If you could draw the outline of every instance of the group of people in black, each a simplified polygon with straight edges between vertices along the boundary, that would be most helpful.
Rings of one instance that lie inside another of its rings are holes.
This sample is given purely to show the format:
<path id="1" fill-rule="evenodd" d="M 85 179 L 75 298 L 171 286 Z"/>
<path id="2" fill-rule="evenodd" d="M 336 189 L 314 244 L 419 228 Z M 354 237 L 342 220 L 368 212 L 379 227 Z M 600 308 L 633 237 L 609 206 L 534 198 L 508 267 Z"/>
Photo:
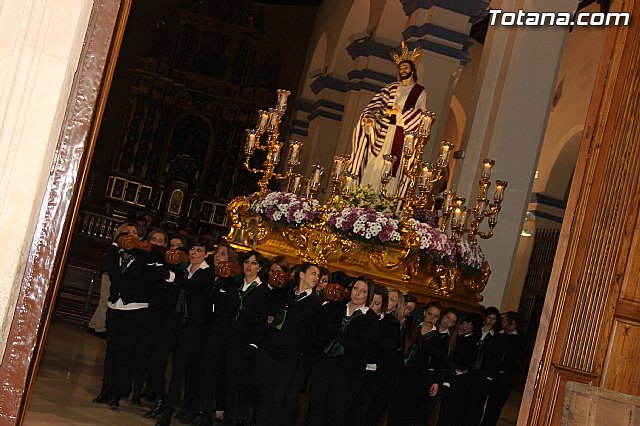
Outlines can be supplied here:
<path id="1" fill-rule="evenodd" d="M 141 404 L 144 396 L 156 398 L 146 417 L 156 419 L 156 425 L 168 425 L 172 422 L 206 425 L 221 422 L 227 425 L 290 426 L 298 424 L 306 402 L 306 426 L 377 425 L 386 421 L 388 425 L 495 425 L 517 376 L 523 340 L 517 331 L 518 317 L 515 312 L 500 313 L 495 307 L 486 308 L 484 315 L 463 313 L 434 301 L 420 308 L 414 296 L 380 285 L 365 276 L 354 277 L 307 262 L 291 268 L 282 256 L 270 261 L 254 249 L 239 256 L 232 247 L 222 242 L 214 248 L 210 238 L 169 237 L 164 230 L 154 229 L 145 236 L 154 244 L 184 250 L 189 260 L 175 264 L 163 260 L 159 250 L 122 249 L 118 243 L 122 237 L 135 232 L 135 225 L 125 224 L 117 229 L 113 244 L 104 255 L 102 267 L 111 279 L 107 316 L 107 340 L 102 389 L 94 401 L 118 409 L 121 399 L 131 397 L 131 404 Z M 273 276 L 287 277 L 276 283 Z M 308 394 L 308 402 L 298 397 Z"/>

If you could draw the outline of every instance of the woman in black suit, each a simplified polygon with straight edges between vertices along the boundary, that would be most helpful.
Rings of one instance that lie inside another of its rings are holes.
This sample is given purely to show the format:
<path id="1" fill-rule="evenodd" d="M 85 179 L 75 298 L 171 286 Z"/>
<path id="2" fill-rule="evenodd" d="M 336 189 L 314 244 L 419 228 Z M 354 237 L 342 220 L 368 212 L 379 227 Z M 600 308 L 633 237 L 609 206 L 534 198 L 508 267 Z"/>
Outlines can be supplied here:
<path id="1" fill-rule="evenodd" d="M 126 235 L 136 233 L 131 228 L 136 229 L 132 224 L 123 224 L 117 229 L 114 244 L 106 252 L 102 260 L 102 268 L 110 277 L 110 292 L 106 317 L 107 329 L 107 347 L 104 364 L 103 386 L 101 392 L 93 401 L 97 403 L 106 403 L 113 409 L 119 409 L 119 400 L 128 396 L 131 390 L 135 357 L 135 348 L 146 318 L 150 300 L 159 287 L 166 285 L 165 280 L 169 278 L 169 270 L 162 264 L 155 262 L 148 262 L 150 254 L 135 250 L 125 251 L 117 246 Z"/>
<path id="2" fill-rule="evenodd" d="M 475 339 L 477 347 L 477 354 L 469 374 L 468 402 L 465 408 L 465 420 L 466 424 L 474 426 L 479 425 L 482 417 L 490 386 L 495 379 L 498 369 L 500 361 L 500 348 L 498 336 L 501 329 L 501 318 L 499 310 L 492 306 L 485 309 L 485 318 L 483 326 L 477 333 Z"/>
<path id="3" fill-rule="evenodd" d="M 258 252 L 253 250 L 245 253 L 242 263 L 243 274 L 225 279 L 220 283 L 214 309 L 214 323 L 208 339 L 205 362 L 206 367 L 202 398 L 204 423 L 213 422 L 213 399 L 224 367 L 225 393 L 225 407 L 224 424 L 235 426 L 237 421 L 247 419 L 248 409 L 247 402 L 252 388 L 253 360 L 267 325 L 267 320 L 270 292 L 267 282 L 267 274 L 270 266 L 268 260 Z"/>
<path id="4" fill-rule="evenodd" d="M 340 301 L 325 304 L 319 315 L 317 329 L 317 338 L 324 346 L 323 354 L 313 368 L 311 379 L 310 399 L 307 426 L 340 426 L 345 425 L 348 410 L 355 398 L 365 370 L 369 353 L 376 341 L 379 327 L 378 316 L 368 307 L 374 295 L 375 285 L 370 278 L 361 276 L 355 279 L 351 292 L 350 300 L 346 305 Z"/>
<path id="5" fill-rule="evenodd" d="M 295 417 L 296 405 L 285 404 L 285 396 L 293 381 L 299 366 L 306 337 L 309 326 L 322 305 L 322 299 L 314 290 L 320 278 L 320 269 L 312 263 L 304 263 L 295 269 L 295 280 L 293 289 L 281 294 L 270 325 L 266 330 L 260 346 L 257 362 L 258 372 L 258 394 L 254 412 L 255 424 L 259 426 L 287 426 L 292 424 Z"/>
<path id="6" fill-rule="evenodd" d="M 150 418 L 160 415 L 156 424 L 163 426 L 169 425 L 176 405 L 179 401 L 182 393 L 185 372 L 191 356 L 198 349 L 198 343 L 206 313 L 206 300 L 209 290 L 215 279 L 214 270 L 205 260 L 211 248 L 211 242 L 205 239 L 196 239 L 191 243 L 189 251 L 189 263 L 186 269 L 173 272 L 174 284 L 168 295 L 168 301 L 171 311 L 159 334 L 160 338 L 156 342 L 151 360 L 149 377 L 151 388 L 158 396 L 156 406 L 144 416 Z M 165 384 L 165 372 L 168 356 L 173 353 L 171 381 L 167 390 Z"/>

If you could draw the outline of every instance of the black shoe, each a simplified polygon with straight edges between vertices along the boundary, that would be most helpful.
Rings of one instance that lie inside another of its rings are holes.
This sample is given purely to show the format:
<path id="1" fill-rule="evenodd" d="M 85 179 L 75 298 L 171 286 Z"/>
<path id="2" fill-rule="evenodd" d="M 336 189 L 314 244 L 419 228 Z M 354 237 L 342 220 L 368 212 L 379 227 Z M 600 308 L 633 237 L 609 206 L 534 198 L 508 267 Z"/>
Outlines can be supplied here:
<path id="1" fill-rule="evenodd" d="M 114 410 L 118 410 L 119 408 L 119 403 L 120 397 L 116 395 L 115 395 L 111 397 L 107 403 L 110 409 Z"/>
<path id="2" fill-rule="evenodd" d="M 163 399 L 158 399 L 155 404 L 153 408 L 148 412 L 144 414 L 144 417 L 149 418 L 155 418 L 159 416 L 162 412 L 164 407 L 165 400 Z"/>
<path id="3" fill-rule="evenodd" d="M 171 420 L 173 413 L 172 411 L 163 411 L 158 417 L 156 422 L 155 425 L 158 426 L 168 426 L 171 424 Z"/>
<path id="4" fill-rule="evenodd" d="M 97 403 L 103 404 L 108 403 L 112 396 L 109 391 L 104 391 L 103 389 L 100 394 L 93 399 L 92 402 Z"/>
<path id="5" fill-rule="evenodd" d="M 138 407 L 143 405 L 142 404 L 140 397 L 135 397 L 134 395 L 130 401 L 131 405 Z"/>
<path id="6" fill-rule="evenodd" d="M 107 335 L 107 332 L 105 331 L 100 332 L 94 331 L 93 334 L 95 336 L 102 339 L 106 339 Z"/>

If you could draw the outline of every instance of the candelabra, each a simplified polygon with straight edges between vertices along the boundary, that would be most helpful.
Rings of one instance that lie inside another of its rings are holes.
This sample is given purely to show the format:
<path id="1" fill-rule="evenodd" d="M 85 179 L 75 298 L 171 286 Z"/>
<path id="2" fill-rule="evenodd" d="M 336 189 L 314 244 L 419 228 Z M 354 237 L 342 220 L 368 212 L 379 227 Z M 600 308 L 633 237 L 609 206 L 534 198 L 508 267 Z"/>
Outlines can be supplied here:
<path id="1" fill-rule="evenodd" d="M 255 129 L 247 129 L 244 150 L 244 166 L 249 172 L 262 175 L 258 183 L 259 189 L 254 195 L 260 198 L 266 194 L 268 185 L 271 179 L 282 180 L 288 179 L 288 192 L 298 193 L 304 184 L 305 188 L 305 195 L 311 199 L 319 189 L 324 168 L 318 165 L 313 165 L 310 178 L 305 181 L 304 177 L 300 174 L 294 173 L 294 169 L 300 164 L 300 153 L 303 143 L 295 140 L 290 141 L 287 159 L 287 170 L 280 175 L 275 170 L 280 161 L 283 142 L 278 141 L 280 122 L 286 110 L 288 97 L 291 93 L 287 90 L 279 89 L 277 93 L 278 98 L 276 107 L 268 110 L 259 110 Z M 266 151 L 267 154 L 261 168 L 250 167 L 249 163 L 256 150 Z"/>
<path id="2" fill-rule="evenodd" d="M 454 191 L 445 191 L 442 207 L 442 211 L 443 215 L 440 219 L 440 228 L 443 232 L 447 229 L 448 219 L 451 216 L 450 225 L 451 230 L 455 237 L 459 238 L 466 234 L 469 241 L 475 244 L 478 236 L 483 239 L 487 239 L 493 237 L 493 230 L 497 223 L 497 217 L 500 210 L 505 190 L 508 184 L 505 180 L 496 180 L 495 190 L 492 204 L 488 198 L 488 191 L 491 185 L 490 178 L 495 161 L 490 159 L 485 159 L 479 182 L 479 190 L 476 200 L 476 204 L 474 208 L 470 210 L 465 206 L 465 198 L 457 197 Z M 480 231 L 480 225 L 486 217 L 489 229 L 487 232 Z M 467 225 L 470 215 L 472 218 L 470 225 Z"/>

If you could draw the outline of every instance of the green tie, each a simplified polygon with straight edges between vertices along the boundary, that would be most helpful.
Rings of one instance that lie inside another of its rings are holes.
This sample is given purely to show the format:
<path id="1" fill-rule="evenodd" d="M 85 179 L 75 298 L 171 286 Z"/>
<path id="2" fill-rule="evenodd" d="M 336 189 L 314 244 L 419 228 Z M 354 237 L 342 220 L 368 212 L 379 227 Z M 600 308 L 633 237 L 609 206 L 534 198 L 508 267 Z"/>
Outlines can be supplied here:
<path id="1" fill-rule="evenodd" d="M 283 308 L 275 315 L 273 320 L 271 324 L 272 327 L 278 330 L 281 330 L 286 320 L 287 314 L 289 308 L 289 304 L 285 304 Z M 308 293 L 301 293 L 294 298 L 294 303 L 299 301 L 303 299 Z"/>
<path id="2" fill-rule="evenodd" d="M 239 303 L 238 308 L 235 313 L 233 320 L 238 321 L 241 311 L 244 311 L 245 309 L 244 303 L 244 299 L 248 293 L 252 291 L 254 288 L 258 286 L 258 282 L 257 281 L 253 281 L 246 290 L 240 290 L 238 294 L 239 298 Z"/>
<path id="3" fill-rule="evenodd" d="M 340 355 L 344 355 L 344 351 L 345 349 L 343 345 L 335 339 L 325 348 L 324 352 L 327 356 L 334 357 L 334 358 Z M 341 323 L 341 332 L 346 333 L 348 327 L 351 321 L 358 316 L 363 315 L 362 311 L 356 310 L 351 317 L 343 316 Z"/>

